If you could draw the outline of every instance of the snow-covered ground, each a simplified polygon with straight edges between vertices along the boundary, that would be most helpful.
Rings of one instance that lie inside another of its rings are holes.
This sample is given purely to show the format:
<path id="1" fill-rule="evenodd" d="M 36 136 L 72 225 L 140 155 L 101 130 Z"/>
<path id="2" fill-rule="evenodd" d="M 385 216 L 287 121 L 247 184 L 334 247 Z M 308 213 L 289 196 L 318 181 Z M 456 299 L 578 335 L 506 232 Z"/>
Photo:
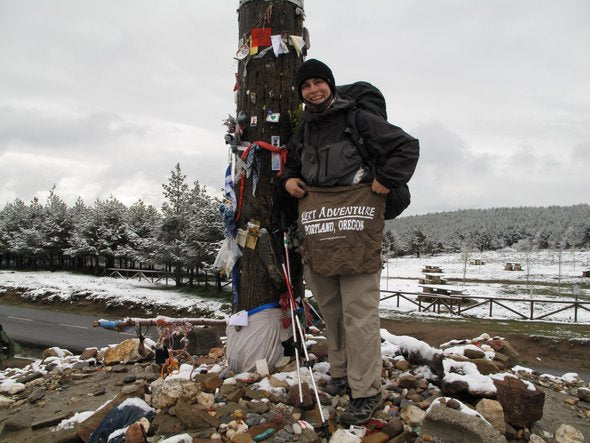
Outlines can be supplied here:
<path id="1" fill-rule="evenodd" d="M 459 280 L 447 282 L 451 285 L 464 288 L 467 295 L 474 296 L 534 300 L 558 300 L 573 301 L 576 297 L 573 286 L 577 286 L 577 296 L 579 301 L 590 301 L 590 278 L 582 278 L 582 270 L 590 270 L 590 251 L 575 252 L 565 251 L 561 253 L 561 268 L 559 253 L 555 251 L 537 251 L 530 254 L 527 267 L 527 254 L 510 250 L 503 250 L 478 254 L 469 254 L 466 268 L 463 254 L 447 254 L 432 256 L 394 258 L 388 261 L 382 273 L 381 290 L 415 293 L 423 292 L 418 280 L 423 277 L 422 269 L 427 265 L 440 267 L 445 278 Z M 416 310 L 416 306 L 408 301 L 401 299 L 399 309 L 395 297 L 381 303 L 381 310 L 389 310 L 393 309 L 407 312 Z M 556 310 L 566 305 L 534 303 L 535 317 Z M 547 321 L 571 322 L 574 318 L 573 308 L 548 317 Z M 494 318 L 512 319 L 518 317 L 513 313 L 494 304 Z M 510 302 L 509 307 L 527 315 L 530 309 L 530 302 Z M 475 317 L 488 317 L 489 305 L 485 304 L 468 312 Z M 578 309 L 578 322 L 590 324 L 590 312 Z M 523 271 L 505 271 L 503 265 L 508 262 L 520 263 Z M 481 259 L 485 265 L 470 265 L 469 260 Z M 464 270 L 466 282 L 463 284 Z M 527 273 L 529 282 L 527 286 Z"/>
<path id="2" fill-rule="evenodd" d="M 46 271 L 26 272 L 0 270 L 0 288 L 17 288 L 26 289 L 24 296 L 34 301 L 37 297 L 51 293 L 54 300 L 67 301 L 80 296 L 92 301 L 109 303 L 110 302 L 140 304 L 155 306 L 173 306 L 179 308 L 194 306 L 211 311 L 214 316 L 219 317 L 227 316 L 221 309 L 226 302 L 209 298 L 200 297 L 193 294 L 186 294 L 173 289 L 160 289 L 156 286 L 143 280 L 121 279 L 106 277 L 99 277 L 63 272 L 50 272 Z"/>
<path id="3" fill-rule="evenodd" d="M 574 301 L 573 285 L 583 285 L 578 294 L 579 300 L 590 301 L 590 278 L 581 278 L 582 270 L 590 269 L 590 251 L 563 252 L 561 258 L 561 278 L 559 278 L 559 254 L 554 251 L 533 252 L 529 258 L 529 281 L 534 284 L 527 285 L 527 262 L 525 254 L 509 250 L 470 254 L 469 260 L 478 258 L 484 261 L 484 266 L 467 265 L 465 287 L 467 295 L 535 300 L 549 299 Z M 197 306 L 212 311 L 216 317 L 225 317 L 222 306 L 227 303 L 184 293 L 171 289 L 164 290 L 144 281 L 118 279 L 57 272 L 20 272 L 0 270 L 0 288 L 27 288 L 25 295 L 32 299 L 51 292 L 52 297 L 66 301 L 83 294 L 88 299 L 97 301 L 182 307 Z M 424 265 L 440 266 L 446 278 L 463 279 L 464 261 L 461 254 L 446 254 L 432 257 L 403 257 L 390 259 L 382 273 L 381 289 L 385 291 L 395 291 L 418 293 L 423 291 L 418 285 Z M 386 311 L 416 312 L 416 305 L 402 299 L 398 308 L 396 298 L 381 302 L 381 310 Z M 572 322 L 574 313 L 572 309 L 547 317 L 547 321 Z M 559 305 L 535 303 L 535 316 L 558 309 Z M 508 310 L 494 306 L 494 318 L 514 319 L 516 315 Z M 511 302 L 510 307 L 527 315 L 530 308 L 530 302 Z M 487 304 L 469 311 L 470 315 L 478 317 L 488 317 L 489 308 Z M 505 262 L 520 262 L 524 271 L 504 271 Z M 578 323 L 590 323 L 590 311 L 578 310 Z M 448 283 L 454 286 L 463 286 L 462 280 Z"/>

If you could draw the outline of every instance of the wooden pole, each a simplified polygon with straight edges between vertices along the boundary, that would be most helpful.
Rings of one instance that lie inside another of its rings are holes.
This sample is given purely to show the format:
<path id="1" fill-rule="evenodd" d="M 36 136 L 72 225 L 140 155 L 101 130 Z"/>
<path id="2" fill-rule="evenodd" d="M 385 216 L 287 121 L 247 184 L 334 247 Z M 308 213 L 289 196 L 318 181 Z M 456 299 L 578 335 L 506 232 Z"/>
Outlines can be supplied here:
<path id="1" fill-rule="evenodd" d="M 282 35 L 287 41 L 288 52 L 277 57 L 270 46 L 259 46 L 256 54 L 252 53 L 239 61 L 237 76 L 237 112 L 239 132 L 237 137 L 241 143 L 260 141 L 285 147 L 293 131 L 293 120 L 300 106 L 298 96 L 293 86 L 296 69 L 303 62 L 303 54 L 298 55 L 294 47 L 288 44 L 290 35 L 303 36 L 303 0 L 241 0 L 239 7 L 239 45 L 248 45 L 252 36 L 258 32 L 262 34 L 269 31 L 252 31 L 260 29 L 270 29 L 271 35 Z M 242 200 L 237 228 L 246 229 L 248 222 L 256 222 L 271 233 L 276 232 L 280 218 L 278 203 L 279 191 L 277 170 L 273 170 L 273 154 L 265 149 L 257 149 L 250 174 L 246 179 L 241 197 L 239 180 L 235 183 L 237 200 Z M 244 247 L 239 269 L 238 301 L 234 306 L 234 310 L 248 309 L 277 300 L 279 295 L 255 249 Z M 269 118 L 278 114 L 278 120 Z"/>

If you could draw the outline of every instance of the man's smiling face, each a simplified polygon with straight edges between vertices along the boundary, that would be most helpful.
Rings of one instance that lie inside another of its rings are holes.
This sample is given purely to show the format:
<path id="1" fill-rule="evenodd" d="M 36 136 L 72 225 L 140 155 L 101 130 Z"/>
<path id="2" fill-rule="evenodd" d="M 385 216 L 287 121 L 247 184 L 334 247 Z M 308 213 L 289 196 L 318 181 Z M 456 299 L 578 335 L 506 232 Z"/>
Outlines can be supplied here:
<path id="1" fill-rule="evenodd" d="M 320 78 L 310 78 L 303 82 L 301 86 L 301 95 L 305 101 L 315 105 L 321 104 L 329 98 L 331 94 L 331 91 L 328 83 L 324 79 Z"/>

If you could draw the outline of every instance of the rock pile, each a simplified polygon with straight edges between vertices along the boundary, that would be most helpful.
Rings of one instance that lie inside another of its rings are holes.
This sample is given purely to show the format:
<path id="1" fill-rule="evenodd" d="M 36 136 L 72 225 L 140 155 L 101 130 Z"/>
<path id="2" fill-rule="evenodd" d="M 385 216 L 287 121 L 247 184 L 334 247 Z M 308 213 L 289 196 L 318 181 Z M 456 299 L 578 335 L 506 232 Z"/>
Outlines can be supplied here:
<path id="1" fill-rule="evenodd" d="M 303 402 L 299 397 L 298 379 L 294 360 L 283 357 L 270 374 L 250 372 L 234 375 L 225 364 L 222 348 L 214 348 L 190 364 L 183 364 L 161 377 L 161 366 L 153 362 L 153 342 L 130 339 L 112 348 L 87 350 L 78 357 L 58 348 L 47 349 L 42 358 L 21 368 L 13 367 L 0 372 L 0 441 L 24 441 L 33 440 L 57 442 L 91 441 L 136 442 L 151 441 L 157 442 L 228 441 L 248 443 L 252 441 L 287 442 L 314 442 L 324 440 L 326 428 L 331 442 L 502 442 L 516 440 L 536 442 L 582 442 L 584 438 L 579 430 L 565 422 L 556 429 L 542 429 L 537 423 L 542 415 L 546 389 L 567 393 L 564 406 L 576 411 L 579 417 L 590 422 L 590 388 L 573 373 L 560 378 L 537 373 L 518 365 L 518 354 L 505 339 L 484 335 L 471 340 L 453 341 L 436 349 L 411 337 L 394 336 L 382 330 L 384 403 L 365 426 L 342 429 L 338 424 L 338 417 L 350 400 L 347 396 L 331 396 L 321 390 L 329 380 L 329 364 L 314 356 L 325 356 L 325 342 L 316 335 L 310 349 L 316 361 L 313 371 L 324 416 L 328 418 L 324 428 L 312 391 L 309 371 L 302 369 Z"/>

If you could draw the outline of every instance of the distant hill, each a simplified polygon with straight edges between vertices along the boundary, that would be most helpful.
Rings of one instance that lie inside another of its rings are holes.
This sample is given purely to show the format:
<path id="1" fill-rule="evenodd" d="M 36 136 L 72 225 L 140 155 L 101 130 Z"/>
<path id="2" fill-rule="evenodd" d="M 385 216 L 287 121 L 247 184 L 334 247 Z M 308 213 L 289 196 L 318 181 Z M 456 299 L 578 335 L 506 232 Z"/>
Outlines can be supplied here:
<path id="1" fill-rule="evenodd" d="M 465 247 L 482 251 L 498 249 L 507 246 L 516 247 L 520 249 L 533 248 L 543 249 L 547 248 L 590 247 L 590 204 L 579 204 L 570 206 L 530 207 L 479 209 L 461 210 L 403 217 L 386 222 L 386 249 L 400 253 L 458 251 Z"/>

